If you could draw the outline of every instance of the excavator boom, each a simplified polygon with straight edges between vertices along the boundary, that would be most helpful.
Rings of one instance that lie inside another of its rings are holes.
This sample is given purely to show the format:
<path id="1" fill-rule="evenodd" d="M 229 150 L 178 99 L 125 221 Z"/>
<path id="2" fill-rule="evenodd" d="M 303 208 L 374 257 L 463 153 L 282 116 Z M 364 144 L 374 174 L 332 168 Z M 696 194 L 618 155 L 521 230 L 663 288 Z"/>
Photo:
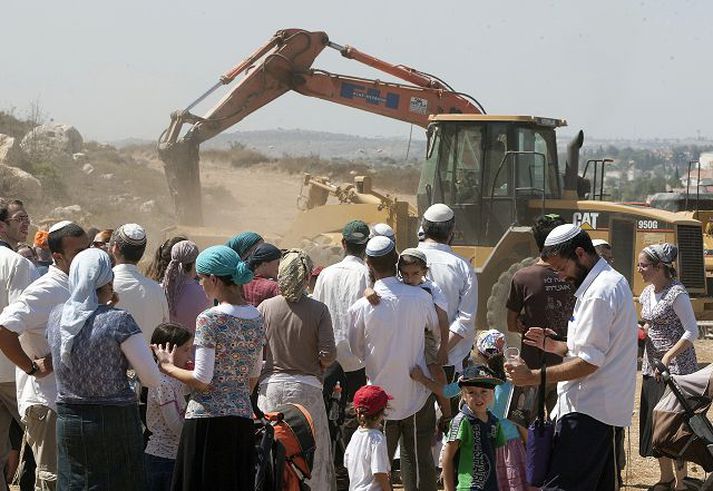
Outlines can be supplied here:
<path id="1" fill-rule="evenodd" d="M 243 61 L 223 74 L 215 85 L 185 109 L 172 113 L 170 126 L 159 138 L 159 155 L 164 162 L 170 189 L 176 204 L 178 222 L 190 225 L 201 225 L 200 175 L 198 165 L 198 145 L 226 130 L 263 106 L 291 90 L 298 93 L 400 120 L 426 128 L 429 114 L 466 113 L 484 114 L 482 106 L 472 97 L 456 92 L 440 79 L 403 65 L 393 65 L 350 47 L 332 43 L 324 32 L 310 32 L 299 29 L 286 29 L 277 32 L 272 38 Z M 336 74 L 312 68 L 312 64 L 326 46 L 335 49 L 345 57 L 362 63 L 401 79 L 408 83 L 396 83 Z M 218 88 L 233 81 L 242 73 L 246 74 L 232 90 L 219 101 L 206 115 L 201 117 L 191 114 L 190 110 Z M 181 133 L 185 124 L 192 125 L 182 138 Z"/>

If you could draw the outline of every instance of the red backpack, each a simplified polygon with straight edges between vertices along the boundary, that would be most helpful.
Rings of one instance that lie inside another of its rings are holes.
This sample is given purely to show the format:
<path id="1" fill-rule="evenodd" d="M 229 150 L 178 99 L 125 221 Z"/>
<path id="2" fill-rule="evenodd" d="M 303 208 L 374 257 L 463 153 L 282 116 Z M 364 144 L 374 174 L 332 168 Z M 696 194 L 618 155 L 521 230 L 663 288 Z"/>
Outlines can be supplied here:
<path id="1" fill-rule="evenodd" d="M 303 491 L 311 489 L 304 481 L 310 478 L 314 457 L 315 447 L 314 428 L 312 419 L 308 411 L 302 406 L 298 404 L 284 404 L 272 412 L 264 413 L 264 418 L 257 424 L 257 462 L 255 491 Z"/>

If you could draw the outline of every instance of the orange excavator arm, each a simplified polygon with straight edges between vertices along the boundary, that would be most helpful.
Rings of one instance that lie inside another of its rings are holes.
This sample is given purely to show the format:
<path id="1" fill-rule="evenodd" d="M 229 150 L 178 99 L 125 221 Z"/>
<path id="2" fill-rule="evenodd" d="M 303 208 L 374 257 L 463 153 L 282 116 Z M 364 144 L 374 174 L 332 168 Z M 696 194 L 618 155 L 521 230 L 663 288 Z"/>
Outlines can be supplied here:
<path id="1" fill-rule="evenodd" d="M 172 113 L 170 125 L 159 138 L 159 153 L 165 164 L 169 186 L 176 202 L 179 223 L 200 224 L 200 179 L 198 169 L 198 145 L 224 131 L 258 109 L 291 90 L 307 96 L 314 97 L 414 124 L 426 128 L 429 114 L 450 113 L 485 113 L 481 105 L 470 96 L 455 91 L 439 78 L 403 65 L 393 65 L 350 47 L 331 43 L 325 32 L 311 32 L 298 29 L 286 29 L 277 32 L 272 38 L 243 61 L 222 75 L 217 83 L 185 109 Z M 401 79 L 407 83 L 398 83 L 341 75 L 311 68 L 315 58 L 327 47 L 336 49 L 344 56 Z M 191 114 L 190 110 L 220 87 L 232 82 L 242 73 L 246 74 L 238 84 L 203 117 Z M 180 134 L 185 124 L 193 125 L 181 139 Z"/>

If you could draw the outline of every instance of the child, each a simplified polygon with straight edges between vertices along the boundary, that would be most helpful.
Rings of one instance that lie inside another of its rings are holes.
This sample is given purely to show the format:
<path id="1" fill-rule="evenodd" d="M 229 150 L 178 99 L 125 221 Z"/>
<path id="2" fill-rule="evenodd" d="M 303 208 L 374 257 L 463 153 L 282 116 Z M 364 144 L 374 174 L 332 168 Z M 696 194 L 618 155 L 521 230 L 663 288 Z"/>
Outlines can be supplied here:
<path id="1" fill-rule="evenodd" d="M 477 365 L 466 369 L 458 379 L 464 404 L 459 413 L 452 420 L 450 430 L 446 436 L 446 444 L 442 463 L 443 467 L 444 489 L 448 491 L 464 490 L 489 491 L 498 491 L 495 449 L 504 443 L 498 419 L 487 409 L 494 401 L 494 388 L 502 382 L 488 367 Z"/>
<path id="2" fill-rule="evenodd" d="M 496 449 L 497 467 L 497 474 L 501 489 L 508 489 L 512 491 L 524 491 L 528 489 L 525 466 L 526 458 L 522 434 L 526 430 L 506 419 L 506 411 L 510 394 L 513 389 L 512 383 L 506 380 L 503 364 L 503 353 L 505 345 L 505 338 L 503 334 L 495 329 L 480 332 L 476 342 L 476 347 L 479 354 L 496 376 L 505 382 L 495 387 L 494 400 L 492 412 L 499 419 L 505 441 L 504 445 Z"/>
<path id="3" fill-rule="evenodd" d="M 431 332 L 425 329 L 425 353 L 426 363 L 433 378 L 438 386 L 446 385 L 446 376 L 442 367 L 447 364 L 449 329 L 447 310 L 447 301 L 443 292 L 438 285 L 425 277 L 428 270 L 426 257 L 422 250 L 414 248 L 408 248 L 401 252 L 397 263 L 400 279 L 406 284 L 422 288 L 432 296 L 439 322 L 439 331 L 440 343 Z M 442 392 L 434 391 L 440 407 L 444 420 L 450 420 L 451 414 L 451 407 L 447 399 L 443 396 Z M 379 303 L 379 298 L 375 291 L 367 287 L 365 294 L 370 303 L 374 305 Z"/>
<path id="4" fill-rule="evenodd" d="M 372 385 L 366 385 L 357 390 L 354 396 L 353 403 L 357 416 L 359 427 L 352 437 L 344 453 L 344 464 L 348 471 L 350 483 L 349 491 L 370 491 L 375 490 L 388 491 L 392 490 L 389 477 L 390 467 L 386 439 L 380 430 L 384 415 L 390 396 L 380 387 Z"/>
<path id="5" fill-rule="evenodd" d="M 149 487 L 150 491 L 162 491 L 170 489 L 172 474 L 181 434 L 186 406 L 184 384 L 162 372 L 162 381 L 158 387 L 149 389 L 148 394 L 146 420 L 148 429 L 152 433 L 145 449 Z M 187 368 L 192 364 L 193 338 L 191 333 L 180 325 L 172 323 L 162 323 L 154 330 L 151 340 L 152 344 L 163 345 L 170 349 L 175 346 L 174 363 L 178 367 Z"/>

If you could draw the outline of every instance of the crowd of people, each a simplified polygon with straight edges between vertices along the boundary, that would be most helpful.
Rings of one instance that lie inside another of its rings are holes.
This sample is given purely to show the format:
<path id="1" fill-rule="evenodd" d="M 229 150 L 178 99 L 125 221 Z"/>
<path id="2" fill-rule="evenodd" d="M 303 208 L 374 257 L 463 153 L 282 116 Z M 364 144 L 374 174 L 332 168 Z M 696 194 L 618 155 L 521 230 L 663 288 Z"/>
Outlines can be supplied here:
<path id="1" fill-rule="evenodd" d="M 146 253 L 147 235 L 143 227 L 130 222 L 115 229 L 87 230 L 69 220 L 52 224 L 27 244 L 30 218 L 22 202 L 1 200 L 0 207 L 0 468 L 6 472 L 0 490 L 17 474 L 22 490 L 254 490 L 257 456 L 254 418 L 288 403 L 299 404 L 311 415 L 315 445 L 310 476 L 304 483 L 314 490 L 391 490 L 397 469 L 405 490 L 473 490 L 530 490 L 526 470 L 532 456 L 524 451 L 528 428 L 507 419 L 513 392 L 519 387 L 542 385 L 548 413 L 556 421 L 554 446 L 540 488 L 550 490 L 619 489 L 624 462 L 622 429 L 630 425 L 634 406 L 639 332 L 644 342 L 639 453 L 658 458 L 662 475 L 654 491 L 685 490 L 686 466 L 659 455 L 651 442 L 653 409 L 665 388 L 654 365 L 660 361 L 675 375 L 696 371 L 696 321 L 687 292 L 675 275 L 676 248 L 669 244 L 649 245 L 639 253 L 637 268 L 648 285 L 640 295 L 642 322 L 640 328 L 629 283 L 613 267 L 609 243 L 592 241 L 587 232 L 553 214 L 540 217 L 532 228 L 541 256 L 513 276 L 507 303 L 507 330 L 522 336 L 518 346 L 507 346 L 505 334 L 494 329 L 475 333 L 478 281 L 472 265 L 450 247 L 456 230 L 454 211 L 444 204 L 434 204 L 423 214 L 418 247 L 398 251 L 391 227 L 354 220 L 342 228 L 343 260 L 330 266 L 316 265 L 303 249 L 280 249 L 254 232 L 242 232 L 223 244 L 201 249 L 187 237 L 172 237 L 159 246 L 145 269 L 139 266 Z"/>

